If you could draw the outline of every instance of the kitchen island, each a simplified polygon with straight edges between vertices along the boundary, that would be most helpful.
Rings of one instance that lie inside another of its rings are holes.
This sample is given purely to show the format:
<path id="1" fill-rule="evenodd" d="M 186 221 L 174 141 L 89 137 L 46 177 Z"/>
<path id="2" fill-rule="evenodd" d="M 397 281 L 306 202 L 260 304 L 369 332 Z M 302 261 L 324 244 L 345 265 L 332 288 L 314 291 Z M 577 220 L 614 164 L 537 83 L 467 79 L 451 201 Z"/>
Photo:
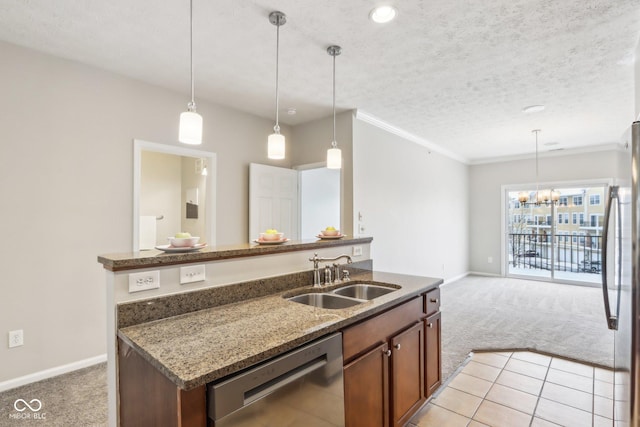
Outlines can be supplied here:
<path id="1" fill-rule="evenodd" d="M 151 422 L 155 425 L 207 425 L 206 406 L 206 385 L 332 333 L 344 331 L 402 307 L 413 324 L 422 324 L 427 315 L 427 294 L 436 290 L 443 280 L 371 271 L 372 260 L 363 260 L 350 266 L 351 280 L 322 289 L 311 289 L 312 271 L 298 272 L 181 292 L 149 298 L 124 301 L 116 304 L 117 334 L 119 418 L 120 426 Z M 347 308 L 339 309 L 324 309 L 289 301 L 287 297 L 311 291 L 328 291 L 346 284 L 358 282 L 375 283 L 394 288 L 393 292 Z M 139 263 L 140 257 L 109 256 L 113 268 L 118 268 L 117 263 L 131 269 L 149 268 Z M 195 260 L 181 254 L 181 260 L 166 258 L 172 266 L 202 261 L 203 254 L 196 255 Z M 431 364 L 436 363 L 439 382 L 439 343 L 431 343 Z M 427 367 L 425 335 L 421 332 L 420 362 Z M 353 362 L 360 353 L 368 350 L 381 339 L 376 339 L 355 352 L 349 361 Z M 418 404 L 423 403 L 429 391 L 422 380 Z M 370 243 L 370 240 L 343 241 L 339 246 Z M 317 243 L 311 243 L 311 248 L 302 244 L 298 250 L 319 251 Z M 380 402 L 385 405 L 388 414 L 390 402 Z M 398 331 L 405 325 L 398 325 Z M 427 368 L 419 374 L 426 374 Z"/>

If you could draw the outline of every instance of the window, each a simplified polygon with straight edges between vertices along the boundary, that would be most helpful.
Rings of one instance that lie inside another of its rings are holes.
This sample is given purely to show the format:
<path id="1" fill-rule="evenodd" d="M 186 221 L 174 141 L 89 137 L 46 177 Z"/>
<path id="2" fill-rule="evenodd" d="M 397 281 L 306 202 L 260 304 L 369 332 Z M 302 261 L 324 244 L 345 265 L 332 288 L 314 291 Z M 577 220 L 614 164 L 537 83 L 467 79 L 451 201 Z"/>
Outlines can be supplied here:
<path id="1" fill-rule="evenodd" d="M 598 222 L 599 215 L 592 214 L 591 216 L 590 214 L 590 226 L 593 227 L 598 227 Z"/>
<path id="2" fill-rule="evenodd" d="M 564 222 L 565 224 L 569 224 L 569 215 L 568 213 L 564 213 Z"/>
<path id="3" fill-rule="evenodd" d="M 584 213 L 579 213 L 579 225 L 584 225 Z"/>
<path id="4" fill-rule="evenodd" d="M 573 204 L 576 206 L 582 206 L 583 204 L 583 197 L 581 196 L 573 196 Z"/>
<path id="5" fill-rule="evenodd" d="M 562 217 L 563 219 L 563 215 L 560 213 L 559 212 L 558 217 L 557 221 L 559 225 L 560 224 L 563 222 Z"/>
<path id="6" fill-rule="evenodd" d="M 590 205 L 600 205 L 600 195 L 598 194 L 594 194 L 596 195 L 590 195 L 589 202 Z"/>
<path id="7" fill-rule="evenodd" d="M 514 203 L 514 208 L 516 209 L 520 208 L 520 203 L 517 199 Z"/>
<path id="8" fill-rule="evenodd" d="M 585 243 L 585 234 L 584 232 L 580 232 L 579 235 L 579 244 L 584 245 Z"/>
<path id="9" fill-rule="evenodd" d="M 570 234 L 572 234 L 572 243 L 577 243 L 577 232 L 574 231 Z"/>
<path id="10" fill-rule="evenodd" d="M 566 196 L 562 196 L 559 198 L 559 202 L 558 205 L 561 206 L 568 206 L 568 197 Z"/>
<path id="11" fill-rule="evenodd" d="M 552 220 L 551 215 L 546 215 L 546 225 L 547 225 L 551 226 L 552 224 Z"/>
<path id="12" fill-rule="evenodd" d="M 572 224 L 577 224 L 577 213 L 573 213 L 572 216 Z"/>

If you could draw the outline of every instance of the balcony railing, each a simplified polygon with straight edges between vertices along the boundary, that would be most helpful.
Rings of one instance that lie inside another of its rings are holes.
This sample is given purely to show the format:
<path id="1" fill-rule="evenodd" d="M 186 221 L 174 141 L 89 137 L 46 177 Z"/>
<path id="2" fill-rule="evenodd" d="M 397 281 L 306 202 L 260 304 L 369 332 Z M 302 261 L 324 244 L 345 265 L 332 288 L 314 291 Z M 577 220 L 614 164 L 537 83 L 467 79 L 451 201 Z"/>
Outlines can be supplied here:
<path id="1" fill-rule="evenodd" d="M 546 270 L 564 271 L 568 272 L 601 274 L 601 253 L 602 235 L 556 235 L 553 240 L 551 234 L 538 234 L 528 233 L 524 234 L 510 233 L 509 238 L 510 264 L 515 268 L 528 268 Z"/>

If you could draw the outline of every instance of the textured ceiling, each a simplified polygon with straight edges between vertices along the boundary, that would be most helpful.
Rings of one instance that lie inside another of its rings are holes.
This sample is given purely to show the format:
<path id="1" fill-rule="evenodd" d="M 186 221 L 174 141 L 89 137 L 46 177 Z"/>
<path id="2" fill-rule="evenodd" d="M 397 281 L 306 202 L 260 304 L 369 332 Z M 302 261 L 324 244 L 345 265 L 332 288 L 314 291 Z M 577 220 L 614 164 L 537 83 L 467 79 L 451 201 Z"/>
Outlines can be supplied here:
<path id="1" fill-rule="evenodd" d="M 356 108 L 469 161 L 530 153 L 535 149 L 531 129 L 541 128 L 540 143 L 566 149 L 615 143 L 634 118 L 633 54 L 640 34 L 640 4 L 635 0 L 394 0 L 400 15 L 388 25 L 373 24 L 367 17 L 374 0 L 194 0 L 194 49 L 197 97 L 269 118 L 273 117 L 275 74 L 275 27 L 268 22 L 269 11 L 280 10 L 288 15 L 288 23 L 281 28 L 280 85 L 281 121 L 293 125 L 331 115 L 331 58 L 324 49 L 331 44 L 340 44 L 344 51 L 337 59 L 337 104 L 339 111 Z M 86 63 L 185 93 L 185 105 L 189 97 L 189 2 L 185 0 L 1 0 L 0 5 L 0 40 Z M 547 105 L 542 113 L 524 115 L 521 108 L 534 104 Z M 289 106 L 298 109 L 295 117 L 285 114 Z"/>

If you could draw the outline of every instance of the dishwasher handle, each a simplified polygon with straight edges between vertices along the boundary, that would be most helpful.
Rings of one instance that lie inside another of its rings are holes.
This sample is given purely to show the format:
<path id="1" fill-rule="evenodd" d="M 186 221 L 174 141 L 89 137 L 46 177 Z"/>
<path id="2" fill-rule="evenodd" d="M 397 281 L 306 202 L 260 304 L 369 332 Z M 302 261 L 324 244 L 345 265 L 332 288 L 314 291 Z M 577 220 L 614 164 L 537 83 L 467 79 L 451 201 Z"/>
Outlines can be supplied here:
<path id="1" fill-rule="evenodd" d="M 280 388 L 314 371 L 324 369 L 323 373 L 328 378 L 342 370 L 342 335 L 338 333 L 302 347 L 251 368 L 218 383 L 208 384 L 207 388 L 208 400 L 207 404 L 209 417 L 215 421 L 270 394 Z"/>

